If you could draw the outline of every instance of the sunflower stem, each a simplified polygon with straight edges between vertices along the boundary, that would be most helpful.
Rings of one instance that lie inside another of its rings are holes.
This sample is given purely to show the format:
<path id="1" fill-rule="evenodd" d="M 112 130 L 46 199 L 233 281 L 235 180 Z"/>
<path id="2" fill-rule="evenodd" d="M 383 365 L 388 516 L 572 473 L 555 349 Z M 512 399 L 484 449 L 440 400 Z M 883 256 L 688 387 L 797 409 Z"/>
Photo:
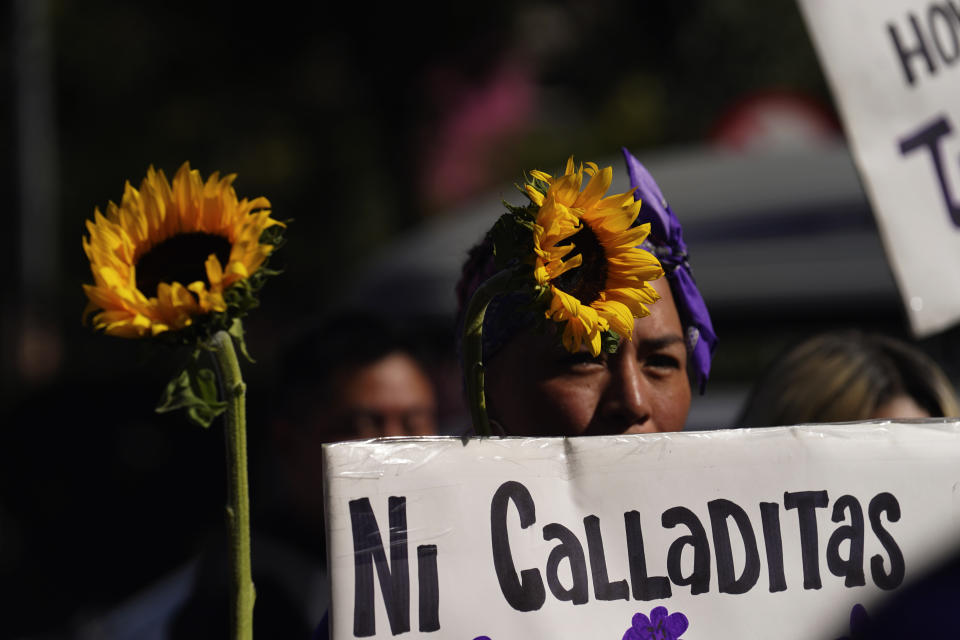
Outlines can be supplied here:
<path id="1" fill-rule="evenodd" d="M 252 579 L 249 494 L 247 471 L 247 455 L 245 413 L 245 388 L 232 338 L 226 331 L 221 330 L 215 333 L 210 341 L 222 396 L 227 405 L 224 417 L 227 471 L 227 500 L 226 513 L 228 536 L 230 583 L 230 613 L 231 637 L 235 640 L 251 640 L 253 636 L 253 611 L 255 591 Z"/>
<path id="2" fill-rule="evenodd" d="M 482 337 L 483 323 L 487 308 L 494 297 L 510 289 L 510 280 L 515 274 L 515 270 L 507 269 L 497 273 L 485 281 L 474 293 L 468 305 L 464 324 L 463 345 L 463 356 L 464 376 L 472 422 L 475 432 L 482 437 L 489 437 L 491 433 L 490 421 L 487 415 L 484 382 L 483 344 Z"/>

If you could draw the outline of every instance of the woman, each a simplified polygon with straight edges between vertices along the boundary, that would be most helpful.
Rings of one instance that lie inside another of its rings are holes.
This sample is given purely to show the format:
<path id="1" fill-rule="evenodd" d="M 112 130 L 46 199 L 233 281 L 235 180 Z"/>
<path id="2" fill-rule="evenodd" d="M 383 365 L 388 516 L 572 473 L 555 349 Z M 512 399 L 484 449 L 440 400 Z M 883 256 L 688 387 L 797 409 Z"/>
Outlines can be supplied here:
<path id="1" fill-rule="evenodd" d="M 960 415 L 956 395 L 946 377 L 934 361 L 920 351 L 903 342 L 886 336 L 866 334 L 853 330 L 820 334 L 797 345 L 775 363 L 755 388 L 737 426 L 763 426 L 892 418 L 922 418 Z"/>
<path id="2" fill-rule="evenodd" d="M 666 277 L 652 283 L 661 300 L 650 306 L 650 316 L 634 320 L 632 340 L 621 339 L 617 353 L 594 356 L 587 350 L 571 353 L 564 350 L 554 325 L 544 335 L 533 330 L 535 318 L 523 308 L 526 301 L 509 295 L 494 300 L 485 317 L 483 331 L 487 402 L 490 417 L 509 435 L 564 436 L 675 431 L 683 428 L 690 402 L 688 364 L 702 391 L 707 379 L 716 339 L 707 309 L 693 280 L 679 223 L 648 171 L 624 148 L 634 196 L 643 203 L 636 224 L 650 222 L 651 232 L 643 247 L 655 254 L 663 266 Z M 472 250 L 457 289 L 461 315 L 475 289 L 494 272 L 491 236 Z"/>

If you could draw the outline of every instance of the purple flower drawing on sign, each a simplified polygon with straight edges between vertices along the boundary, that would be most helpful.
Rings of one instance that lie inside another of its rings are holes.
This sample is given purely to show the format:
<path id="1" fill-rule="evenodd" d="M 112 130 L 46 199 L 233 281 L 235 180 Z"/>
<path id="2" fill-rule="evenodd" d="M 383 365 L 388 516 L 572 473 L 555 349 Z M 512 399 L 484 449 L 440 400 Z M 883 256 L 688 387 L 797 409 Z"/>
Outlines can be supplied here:
<path id="1" fill-rule="evenodd" d="M 850 635 L 841 637 L 837 640 L 850 640 L 865 636 L 868 629 L 870 621 L 869 617 L 864 606 L 858 603 L 854 605 L 851 611 L 849 624 L 850 628 Z"/>
<path id="2" fill-rule="evenodd" d="M 631 627 L 624 634 L 622 640 L 681 640 L 681 634 L 685 632 L 690 624 L 684 614 L 677 612 L 668 615 L 668 608 L 660 606 L 652 610 L 649 618 L 641 612 L 633 615 Z"/>

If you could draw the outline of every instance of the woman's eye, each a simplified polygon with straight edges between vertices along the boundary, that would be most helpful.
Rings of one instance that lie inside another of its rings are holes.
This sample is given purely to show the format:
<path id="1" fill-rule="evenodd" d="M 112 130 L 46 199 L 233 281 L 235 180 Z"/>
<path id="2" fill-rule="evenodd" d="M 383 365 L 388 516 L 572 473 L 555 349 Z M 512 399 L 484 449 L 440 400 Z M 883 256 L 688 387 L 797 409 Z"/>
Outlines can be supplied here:
<path id="1" fill-rule="evenodd" d="M 680 362 L 673 356 L 666 354 L 655 354 L 650 355 L 646 358 L 645 365 L 651 367 L 659 368 L 680 369 Z"/>

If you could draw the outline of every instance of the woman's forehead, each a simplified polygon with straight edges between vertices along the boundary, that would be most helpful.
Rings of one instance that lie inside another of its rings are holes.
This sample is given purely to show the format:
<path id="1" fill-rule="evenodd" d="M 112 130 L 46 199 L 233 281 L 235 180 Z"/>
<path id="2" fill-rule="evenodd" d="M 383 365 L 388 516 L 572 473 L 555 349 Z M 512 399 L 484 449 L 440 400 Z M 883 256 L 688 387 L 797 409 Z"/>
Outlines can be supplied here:
<path id="1" fill-rule="evenodd" d="M 660 300 L 648 306 L 650 312 L 649 316 L 635 320 L 634 325 L 634 340 L 658 340 L 676 337 L 683 341 L 684 332 L 677 308 L 668 282 L 665 276 L 650 283 L 660 296 Z"/>

